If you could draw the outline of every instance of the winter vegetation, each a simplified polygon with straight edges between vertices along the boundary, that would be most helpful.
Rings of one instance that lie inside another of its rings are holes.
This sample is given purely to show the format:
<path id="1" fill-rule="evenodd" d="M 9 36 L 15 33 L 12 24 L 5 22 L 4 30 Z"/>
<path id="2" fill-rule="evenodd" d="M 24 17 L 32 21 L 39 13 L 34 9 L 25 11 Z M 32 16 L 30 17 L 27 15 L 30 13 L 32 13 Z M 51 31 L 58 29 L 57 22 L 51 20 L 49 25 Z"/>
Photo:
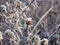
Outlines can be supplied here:
<path id="1" fill-rule="evenodd" d="M 60 45 L 60 0 L 0 0 L 0 45 Z"/>

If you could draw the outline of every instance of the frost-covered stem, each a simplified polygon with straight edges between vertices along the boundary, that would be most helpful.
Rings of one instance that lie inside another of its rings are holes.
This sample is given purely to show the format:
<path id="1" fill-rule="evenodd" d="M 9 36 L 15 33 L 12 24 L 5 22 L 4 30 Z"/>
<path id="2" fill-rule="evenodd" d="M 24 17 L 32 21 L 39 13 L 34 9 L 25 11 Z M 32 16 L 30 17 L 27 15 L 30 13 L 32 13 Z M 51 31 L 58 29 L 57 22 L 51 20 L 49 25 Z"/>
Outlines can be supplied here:
<path id="1" fill-rule="evenodd" d="M 31 32 L 32 34 L 33 32 L 39 24 L 48 14 L 53 8 L 52 6 L 46 13 L 42 16 L 34 27 L 32 31 Z"/>
<path id="2" fill-rule="evenodd" d="M 16 0 L 14 0 L 15 9 L 17 7 L 17 3 Z"/>
<path id="3" fill-rule="evenodd" d="M 28 45 L 30 45 L 30 37 L 28 37 L 27 42 L 28 40 Z"/>
<path id="4" fill-rule="evenodd" d="M 8 10 L 9 12 L 10 4 L 10 0 L 8 0 L 9 6 L 8 5 Z"/>
<path id="5" fill-rule="evenodd" d="M 38 30 L 33 36 L 31 39 L 32 42 L 32 39 L 36 36 L 34 35 L 38 35 L 36 34 L 41 30 Z"/>
<path id="6" fill-rule="evenodd" d="M 53 4 L 54 0 L 51 0 L 51 7 L 55 6 L 54 5 L 54 2 Z"/>
<path id="7" fill-rule="evenodd" d="M 31 25 L 28 25 L 27 27 L 29 32 L 31 32 Z"/>
<path id="8" fill-rule="evenodd" d="M 45 32 L 49 35 L 49 34 L 46 28 L 40 23 L 40 24 L 44 29 Z"/>
<path id="9" fill-rule="evenodd" d="M 14 31 L 18 41 L 18 45 L 20 41 L 20 38 L 16 31 Z"/>

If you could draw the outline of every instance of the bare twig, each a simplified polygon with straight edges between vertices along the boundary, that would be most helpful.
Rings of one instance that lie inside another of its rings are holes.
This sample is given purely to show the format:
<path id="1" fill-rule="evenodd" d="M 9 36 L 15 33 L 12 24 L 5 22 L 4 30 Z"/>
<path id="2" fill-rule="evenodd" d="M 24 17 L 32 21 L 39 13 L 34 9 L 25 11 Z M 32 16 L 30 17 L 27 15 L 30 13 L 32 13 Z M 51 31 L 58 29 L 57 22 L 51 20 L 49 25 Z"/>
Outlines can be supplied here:
<path id="1" fill-rule="evenodd" d="M 53 1 L 55 0 L 51 0 L 51 6 L 52 8 L 54 4 Z"/>
<path id="2" fill-rule="evenodd" d="M 52 35 L 53 36 L 58 30 L 58 26 L 55 31 L 47 38 L 50 39 Z"/>
<path id="3" fill-rule="evenodd" d="M 52 6 L 46 13 L 42 16 L 34 27 L 32 31 L 31 32 L 32 34 L 33 32 L 39 24 L 47 15 L 53 8 Z"/>

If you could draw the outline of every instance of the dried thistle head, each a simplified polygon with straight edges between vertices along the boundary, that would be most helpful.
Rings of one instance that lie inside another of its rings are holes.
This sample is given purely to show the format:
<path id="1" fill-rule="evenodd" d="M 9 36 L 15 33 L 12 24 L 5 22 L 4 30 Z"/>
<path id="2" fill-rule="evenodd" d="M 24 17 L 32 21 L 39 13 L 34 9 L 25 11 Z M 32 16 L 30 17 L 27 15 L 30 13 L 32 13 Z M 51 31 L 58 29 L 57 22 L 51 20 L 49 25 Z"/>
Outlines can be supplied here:
<path id="1" fill-rule="evenodd" d="M 5 31 L 5 34 L 8 38 L 13 39 L 14 39 L 14 33 L 10 30 L 9 29 Z"/>
<path id="2" fill-rule="evenodd" d="M 21 1 L 17 1 L 17 7 L 21 8 L 20 7 L 22 6 L 22 2 Z"/>
<path id="3" fill-rule="evenodd" d="M 40 39 L 39 35 L 35 35 L 35 40 L 39 41 Z"/>
<path id="4" fill-rule="evenodd" d="M 48 45 L 48 39 L 44 39 L 45 41 L 44 45 Z"/>
<path id="5" fill-rule="evenodd" d="M 26 23 L 27 25 L 31 25 L 32 23 L 32 18 L 26 18 Z"/>
<path id="6" fill-rule="evenodd" d="M 49 40 L 45 38 L 43 39 L 42 40 L 43 45 L 48 45 Z"/>
<path id="7" fill-rule="evenodd" d="M 19 30 L 14 29 L 15 37 L 14 43 L 19 44 L 20 40 L 20 37 L 18 33 Z"/>
<path id="8" fill-rule="evenodd" d="M 3 40 L 2 32 L 0 30 L 0 41 Z"/>

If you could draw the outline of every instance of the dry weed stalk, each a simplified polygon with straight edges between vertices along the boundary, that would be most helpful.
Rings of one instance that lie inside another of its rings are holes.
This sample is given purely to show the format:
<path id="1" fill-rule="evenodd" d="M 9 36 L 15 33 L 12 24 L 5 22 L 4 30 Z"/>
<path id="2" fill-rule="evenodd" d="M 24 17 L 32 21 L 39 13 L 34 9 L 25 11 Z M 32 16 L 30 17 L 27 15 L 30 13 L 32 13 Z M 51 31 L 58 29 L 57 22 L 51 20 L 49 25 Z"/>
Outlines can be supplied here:
<path id="1" fill-rule="evenodd" d="M 30 37 L 27 37 L 27 39 L 28 45 L 30 45 L 31 41 Z"/>
<path id="2" fill-rule="evenodd" d="M 39 24 L 48 14 L 53 8 L 52 6 L 46 13 L 42 16 L 34 27 L 32 31 L 31 32 L 32 34 L 33 32 Z"/>
<path id="3" fill-rule="evenodd" d="M 35 39 L 35 45 L 40 45 L 40 40 L 41 40 L 39 36 L 37 35 L 36 34 L 34 41 Z"/>
<path id="4" fill-rule="evenodd" d="M 2 45 L 3 35 L 1 31 L 0 32 L 0 45 Z"/>
<path id="5" fill-rule="evenodd" d="M 0 33 L 0 43 L 3 39 L 3 36 L 1 30 Z"/>
<path id="6" fill-rule="evenodd" d="M 48 45 L 49 40 L 45 38 L 41 40 L 40 45 Z"/>

